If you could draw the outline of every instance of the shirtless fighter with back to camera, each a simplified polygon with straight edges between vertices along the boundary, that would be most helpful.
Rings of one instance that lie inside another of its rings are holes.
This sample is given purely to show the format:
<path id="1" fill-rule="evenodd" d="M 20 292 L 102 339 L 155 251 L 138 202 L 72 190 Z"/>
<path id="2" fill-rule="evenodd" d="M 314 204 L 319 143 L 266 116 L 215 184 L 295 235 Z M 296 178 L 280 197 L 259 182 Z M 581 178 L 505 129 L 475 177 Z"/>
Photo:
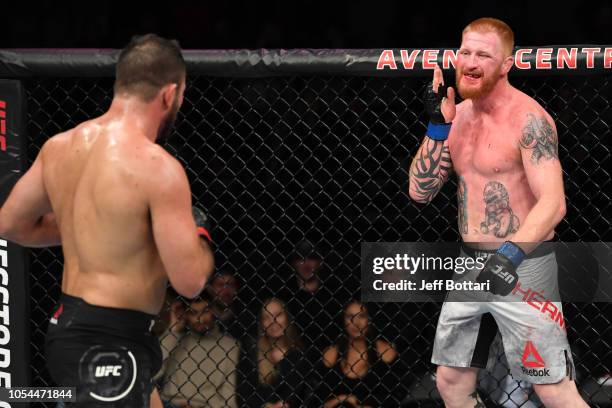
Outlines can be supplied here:
<path id="1" fill-rule="evenodd" d="M 548 288 L 552 297 L 557 290 L 557 266 L 552 246 L 539 244 L 553 238 L 555 227 L 565 215 L 565 200 L 556 129 L 551 116 L 534 100 L 510 84 L 507 75 L 513 65 L 514 35 L 509 26 L 497 19 L 483 18 L 472 22 L 464 29 L 456 66 L 457 89 L 464 101 L 456 106 L 454 89 L 448 88 L 443 96 L 436 93 L 443 81 L 442 72 L 438 66 L 426 94 L 426 108 L 431 120 L 426 136 L 410 168 L 410 198 L 421 203 L 429 203 L 454 171 L 458 179 L 458 225 L 463 241 L 462 252 L 464 256 L 486 255 L 487 259 L 483 270 L 472 270 L 463 278 L 490 283 L 490 293 L 484 294 L 486 301 L 454 301 L 452 292 L 444 304 L 439 318 L 432 360 L 437 366 L 437 387 L 448 408 L 484 407 L 476 391 L 477 370 L 486 366 L 489 346 L 499 326 L 505 351 L 514 379 L 529 381 L 546 407 L 587 408 L 574 383 L 574 367 L 564 325 L 522 301 L 516 290 L 517 285 Z M 554 306 L 561 312 L 561 304 L 554 301 Z"/>
<path id="2" fill-rule="evenodd" d="M 46 340 L 47 367 L 57 386 L 77 388 L 77 407 L 135 407 L 162 406 L 150 378 L 161 368 L 160 344 L 150 331 L 153 320 L 162 307 L 168 280 L 181 295 L 192 297 L 198 295 L 215 267 L 203 211 L 191 208 L 191 192 L 185 172 L 180 163 L 154 142 L 170 130 L 182 103 L 186 77 L 185 64 L 178 43 L 150 34 L 132 40 L 121 53 L 117 65 L 113 102 L 105 114 L 51 138 L 45 143 L 32 166 L 17 183 L 0 211 L 0 236 L 22 245 L 35 247 L 63 245 L 64 263 L 60 304 L 50 322 Z M 112 367 L 111 375 L 98 367 Z"/>

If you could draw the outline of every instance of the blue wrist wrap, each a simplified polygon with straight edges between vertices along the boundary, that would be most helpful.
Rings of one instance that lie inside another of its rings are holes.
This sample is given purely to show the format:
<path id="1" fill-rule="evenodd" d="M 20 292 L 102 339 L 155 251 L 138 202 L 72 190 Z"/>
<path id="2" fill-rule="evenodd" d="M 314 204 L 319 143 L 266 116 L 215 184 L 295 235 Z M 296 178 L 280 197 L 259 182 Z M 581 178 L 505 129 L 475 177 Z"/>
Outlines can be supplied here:
<path id="1" fill-rule="evenodd" d="M 437 141 L 443 141 L 447 139 L 450 132 L 451 127 L 452 123 L 438 124 L 434 124 L 430 122 L 427 129 L 426 135 L 430 138 Z"/>
<path id="2" fill-rule="evenodd" d="M 514 243 L 510 241 L 507 241 L 498 248 L 497 253 L 503 255 L 510 260 L 515 267 L 518 267 L 525 257 L 525 253 L 519 246 Z"/>

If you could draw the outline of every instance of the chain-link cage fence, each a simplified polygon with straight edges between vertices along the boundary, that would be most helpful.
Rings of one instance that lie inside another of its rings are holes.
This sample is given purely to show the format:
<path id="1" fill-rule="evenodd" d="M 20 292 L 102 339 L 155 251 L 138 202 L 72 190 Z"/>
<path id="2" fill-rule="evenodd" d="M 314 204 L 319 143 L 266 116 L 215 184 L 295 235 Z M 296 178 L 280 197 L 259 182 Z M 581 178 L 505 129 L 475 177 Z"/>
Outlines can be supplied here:
<path id="1" fill-rule="evenodd" d="M 407 169 L 423 138 L 426 123 L 421 96 L 428 77 L 391 77 L 312 74 L 307 70 L 282 76 L 216 77 L 194 72 L 189 75 L 185 98 L 174 134 L 166 146 L 185 166 L 191 183 L 194 203 L 206 209 L 212 221 L 217 269 L 200 302 L 179 301 L 170 293 L 157 330 L 168 357 L 158 381 L 163 399 L 178 404 L 187 402 L 194 406 L 276 407 L 279 400 L 291 406 L 321 406 L 333 396 L 351 395 L 365 406 L 443 406 L 435 389 L 434 366 L 429 363 L 440 303 L 368 303 L 359 315 L 369 325 L 367 347 L 356 357 L 347 347 L 345 317 L 354 312 L 360 286 L 360 243 L 367 241 L 458 241 L 456 183 L 451 180 L 431 204 L 424 207 L 409 200 Z M 556 232 L 563 241 L 611 241 L 610 190 L 610 136 L 612 89 L 611 74 L 527 77 L 520 70 L 511 75 L 511 83 L 537 100 L 554 117 L 558 130 L 568 209 Z M 44 140 L 89 118 L 102 114 L 112 100 L 112 78 L 25 78 L 28 100 L 29 158 L 32 162 Z M 578 386 L 591 406 L 604 407 L 612 398 L 612 354 L 611 309 L 608 304 L 565 304 L 568 333 L 578 370 Z M 44 249 L 31 251 L 31 365 L 33 385 L 48 385 L 43 346 L 48 319 L 59 297 L 62 262 L 61 250 Z M 501 357 L 495 371 L 483 373 L 478 387 L 488 406 L 539 406 L 530 385 L 513 381 Z M 176 315 L 196 316 L 213 315 L 205 335 L 195 329 L 181 331 Z M 286 327 L 278 344 L 270 344 L 269 322 Z M 350 396 L 341 406 L 354 406 Z"/>

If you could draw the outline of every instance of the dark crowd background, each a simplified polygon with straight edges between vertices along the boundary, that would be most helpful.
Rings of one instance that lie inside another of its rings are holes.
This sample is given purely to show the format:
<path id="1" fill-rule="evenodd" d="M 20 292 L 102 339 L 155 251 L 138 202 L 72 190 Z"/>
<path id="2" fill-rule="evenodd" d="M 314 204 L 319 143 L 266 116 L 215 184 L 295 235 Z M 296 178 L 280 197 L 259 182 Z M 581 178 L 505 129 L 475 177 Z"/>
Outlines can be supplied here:
<path id="1" fill-rule="evenodd" d="M 47 2 L 34 6 L 29 2 L 3 2 L 0 29 L 0 47 L 89 47 L 122 48 L 133 34 L 152 32 L 178 39 L 184 48 L 393 48 L 447 47 L 458 46 L 460 30 L 471 20 L 484 16 L 500 17 L 514 28 L 517 45 L 611 43 L 609 24 L 612 19 L 612 4 L 605 1 L 568 2 L 559 7 L 560 2 L 518 0 L 510 2 L 467 0 L 453 3 L 386 0 L 318 1 L 231 1 L 121 2 Z"/>

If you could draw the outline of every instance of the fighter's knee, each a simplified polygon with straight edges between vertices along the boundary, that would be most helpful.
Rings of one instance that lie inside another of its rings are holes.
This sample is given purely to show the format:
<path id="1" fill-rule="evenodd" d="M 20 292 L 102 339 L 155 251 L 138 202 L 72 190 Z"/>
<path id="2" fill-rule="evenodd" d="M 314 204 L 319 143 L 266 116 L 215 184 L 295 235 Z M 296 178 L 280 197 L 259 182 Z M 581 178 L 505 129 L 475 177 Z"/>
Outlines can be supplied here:
<path id="1" fill-rule="evenodd" d="M 470 369 L 450 367 L 438 366 L 436 374 L 436 385 L 438 390 L 441 394 L 445 394 L 451 391 L 458 386 L 462 386 L 463 387 L 471 382 L 473 376 L 475 380 L 475 376 Z"/>
<path id="2" fill-rule="evenodd" d="M 437 368 L 436 375 L 436 386 L 439 392 L 443 394 L 452 383 L 453 381 L 453 377 L 446 369 L 446 367 L 441 367 L 441 366 Z"/>
<path id="3" fill-rule="evenodd" d="M 533 387 L 541 401 L 545 406 L 550 407 L 560 406 L 560 404 L 576 399 L 580 400 L 580 397 L 574 382 L 566 379 L 556 384 L 534 384 Z"/>
<path id="4" fill-rule="evenodd" d="M 446 407 L 451 408 L 460 407 L 464 407 L 471 403 L 472 407 L 477 400 L 477 394 L 475 393 L 477 370 L 472 368 L 467 368 L 445 367 L 440 366 L 437 370 L 436 379 L 437 388 L 444 402 Z"/>
<path id="5" fill-rule="evenodd" d="M 555 406 L 559 398 L 564 398 L 564 394 L 559 392 L 560 390 L 557 384 L 534 384 L 534 389 L 544 406 Z"/>

